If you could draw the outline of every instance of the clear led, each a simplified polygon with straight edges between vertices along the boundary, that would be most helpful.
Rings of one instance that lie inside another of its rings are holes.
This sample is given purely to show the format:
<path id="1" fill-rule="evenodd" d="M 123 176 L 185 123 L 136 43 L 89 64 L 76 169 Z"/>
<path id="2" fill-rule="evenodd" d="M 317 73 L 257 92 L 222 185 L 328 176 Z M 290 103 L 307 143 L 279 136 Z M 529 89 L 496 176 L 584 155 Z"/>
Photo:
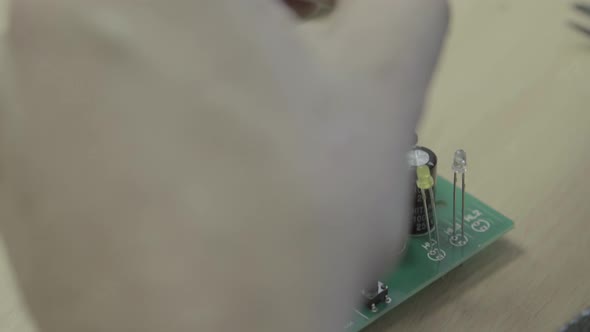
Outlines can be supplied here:
<path id="1" fill-rule="evenodd" d="M 466 153 L 464 150 L 460 149 L 456 151 L 455 152 L 452 167 L 453 172 L 461 174 L 465 173 L 467 170 L 467 166 Z"/>

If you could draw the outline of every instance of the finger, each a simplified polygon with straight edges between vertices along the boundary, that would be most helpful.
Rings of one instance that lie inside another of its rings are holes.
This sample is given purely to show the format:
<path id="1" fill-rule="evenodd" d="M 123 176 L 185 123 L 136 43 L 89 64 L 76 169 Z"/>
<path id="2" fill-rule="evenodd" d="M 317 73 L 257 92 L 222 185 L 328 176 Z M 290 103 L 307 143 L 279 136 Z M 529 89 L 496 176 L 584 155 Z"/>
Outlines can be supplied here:
<path id="1" fill-rule="evenodd" d="M 315 179 L 300 176 L 310 151 L 325 155 L 316 141 L 302 146 L 299 133 L 318 124 L 295 127 L 290 114 L 301 114 L 312 107 L 300 103 L 318 81 L 289 27 L 294 22 L 282 7 L 267 1 L 247 2 L 145 1 L 139 9 L 134 1 L 22 0 L 17 4 L 11 38 L 17 100 L 22 114 L 2 112 L 0 149 L 2 193 L 24 203 L 0 209 L 1 220 L 13 225 L 8 244 L 18 266 L 30 307 L 40 326 L 49 331 L 77 331 L 116 325 L 123 330 L 160 331 L 199 330 L 232 330 L 251 331 L 329 330 L 316 327 L 336 324 L 339 328 L 350 308 L 345 300 L 355 293 L 346 284 L 356 269 L 350 261 L 357 251 L 343 235 L 323 232 L 325 221 L 337 221 L 336 230 L 350 228 L 339 210 L 323 212 L 325 208 L 316 200 Z M 47 268 L 27 274 L 28 264 Z M 345 307 L 335 319 L 329 314 L 341 305 Z M 344 247 L 351 255 L 336 252 Z M 61 298 L 57 307 L 50 299 Z M 249 303 L 247 316 L 242 303 Z"/>
<path id="2" fill-rule="evenodd" d="M 8 21 L 9 17 L 9 10 L 10 4 L 9 0 L 0 0 L 0 36 L 2 36 L 6 31 L 8 27 L 9 23 Z"/>
<path id="3" fill-rule="evenodd" d="M 440 52 L 442 47 L 449 20 L 449 10 L 446 0 L 370 0 L 364 1 L 344 0 L 338 3 L 338 8 L 326 19 L 301 26 L 301 31 L 305 39 L 309 41 L 313 48 L 327 63 L 336 65 L 337 70 L 356 75 L 364 75 L 371 81 L 375 89 L 384 89 L 393 99 L 403 95 L 408 104 L 405 110 L 398 110 L 410 113 L 414 123 L 418 120 L 424 96 L 426 92 Z"/>

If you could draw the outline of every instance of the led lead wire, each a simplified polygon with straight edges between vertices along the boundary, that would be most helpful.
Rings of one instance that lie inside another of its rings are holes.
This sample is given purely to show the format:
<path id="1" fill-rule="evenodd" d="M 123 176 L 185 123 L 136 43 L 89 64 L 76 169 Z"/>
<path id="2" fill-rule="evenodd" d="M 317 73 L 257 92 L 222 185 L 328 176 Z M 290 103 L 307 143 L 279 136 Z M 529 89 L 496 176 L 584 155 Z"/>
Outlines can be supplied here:
<path id="1" fill-rule="evenodd" d="M 461 190 L 462 194 L 461 201 L 461 237 L 460 241 L 465 241 L 464 227 L 465 217 L 465 174 L 467 170 L 467 165 L 466 154 L 464 150 L 460 149 L 455 151 L 453 160 L 452 169 L 454 174 L 453 179 L 453 207 L 452 211 L 453 221 L 453 235 L 456 239 L 457 236 L 456 231 L 456 195 L 457 175 L 461 174 L 462 179 Z"/>

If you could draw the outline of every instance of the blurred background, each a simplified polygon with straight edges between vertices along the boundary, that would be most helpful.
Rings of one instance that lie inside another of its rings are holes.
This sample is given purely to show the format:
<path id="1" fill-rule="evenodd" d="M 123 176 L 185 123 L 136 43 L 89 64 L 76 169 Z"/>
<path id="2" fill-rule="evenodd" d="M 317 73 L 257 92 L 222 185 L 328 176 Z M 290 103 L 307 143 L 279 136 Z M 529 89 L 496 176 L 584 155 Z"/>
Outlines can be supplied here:
<path id="1" fill-rule="evenodd" d="M 507 236 L 370 327 L 368 331 L 428 331 L 432 330 L 465 331 L 554 331 L 590 304 L 590 180 L 586 178 L 590 172 L 590 76 L 590 38 L 569 28 L 567 21 L 586 22 L 590 28 L 590 18 L 574 12 L 569 2 L 550 0 L 451 0 L 452 22 L 449 37 L 419 130 L 420 144 L 433 149 L 439 156 L 439 176 L 452 177 L 450 166 L 452 153 L 460 147 L 469 153 L 468 191 L 515 221 L 517 227 Z M 28 332 L 34 330 L 19 300 L 3 248 L 0 252 L 0 332 Z M 3 0 L 0 4 L 0 27 L 4 24 L 6 8 Z"/>

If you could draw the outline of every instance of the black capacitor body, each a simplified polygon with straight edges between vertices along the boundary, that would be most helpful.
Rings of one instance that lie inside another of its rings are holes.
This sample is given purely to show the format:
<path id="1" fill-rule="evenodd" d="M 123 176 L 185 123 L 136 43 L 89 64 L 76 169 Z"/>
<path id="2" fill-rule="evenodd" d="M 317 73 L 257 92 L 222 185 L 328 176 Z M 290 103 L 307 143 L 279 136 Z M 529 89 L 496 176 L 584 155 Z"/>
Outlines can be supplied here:
<path id="1" fill-rule="evenodd" d="M 411 215 L 410 231 L 411 235 L 423 235 L 428 234 L 427 219 L 424 207 L 423 198 L 420 190 L 416 184 L 417 177 L 416 170 L 418 166 L 427 165 L 435 182 L 433 189 L 434 196 L 436 194 L 437 156 L 433 151 L 425 147 L 419 146 L 415 146 L 407 155 L 413 191 L 411 202 L 412 206 Z M 430 223 L 430 231 L 434 230 L 432 203 L 427 190 L 425 190 L 429 223 Z"/>

